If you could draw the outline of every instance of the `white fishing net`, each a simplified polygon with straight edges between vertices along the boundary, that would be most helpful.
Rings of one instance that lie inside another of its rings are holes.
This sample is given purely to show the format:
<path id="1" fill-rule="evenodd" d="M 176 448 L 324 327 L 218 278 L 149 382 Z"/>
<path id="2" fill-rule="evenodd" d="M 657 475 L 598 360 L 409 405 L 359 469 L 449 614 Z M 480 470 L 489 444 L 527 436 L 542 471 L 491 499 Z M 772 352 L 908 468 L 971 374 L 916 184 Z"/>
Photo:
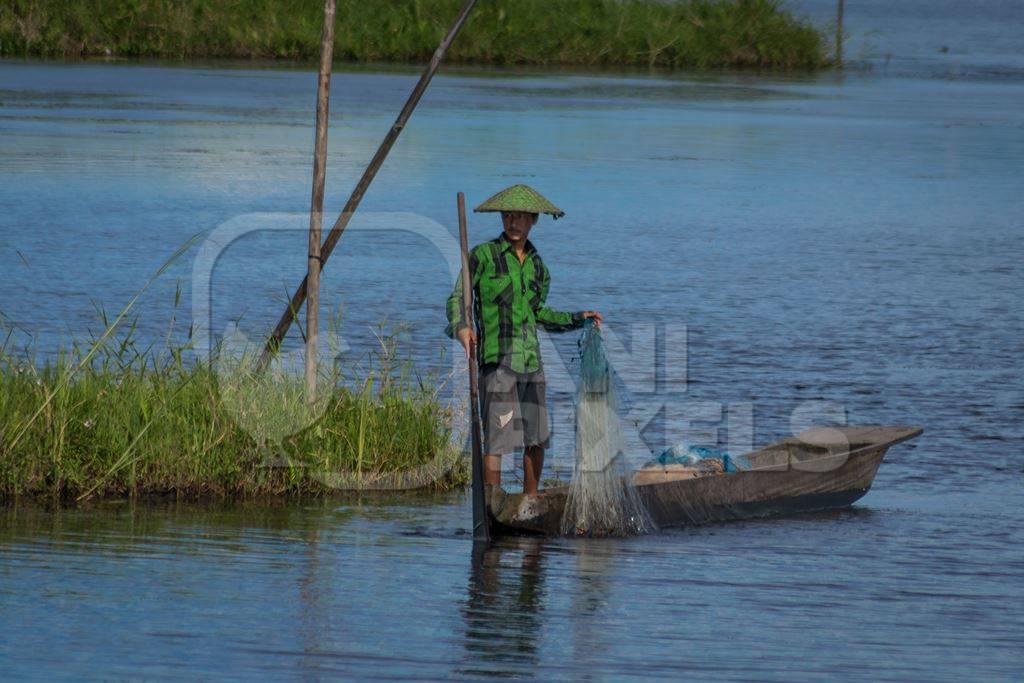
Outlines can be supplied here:
<path id="1" fill-rule="evenodd" d="M 632 483 L 633 473 L 625 453 L 625 443 L 617 410 L 619 404 L 616 386 L 599 331 L 589 320 L 580 340 L 581 380 L 576 402 L 576 434 L 575 463 L 561 525 L 562 532 L 571 535 L 604 536 L 619 536 L 649 532 L 656 528 Z"/>

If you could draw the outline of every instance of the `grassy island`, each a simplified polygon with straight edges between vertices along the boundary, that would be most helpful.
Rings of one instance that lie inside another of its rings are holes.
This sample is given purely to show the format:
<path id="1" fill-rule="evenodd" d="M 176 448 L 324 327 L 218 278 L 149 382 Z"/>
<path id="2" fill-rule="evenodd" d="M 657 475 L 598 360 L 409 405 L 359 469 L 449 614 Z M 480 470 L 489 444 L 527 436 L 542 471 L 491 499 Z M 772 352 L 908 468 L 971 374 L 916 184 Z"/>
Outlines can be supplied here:
<path id="1" fill-rule="evenodd" d="M 447 57 L 450 62 L 503 65 L 515 64 L 697 68 L 815 69 L 830 63 L 829 46 L 820 30 L 792 14 L 777 0 L 481 0 Z M 71 58 L 99 56 L 186 59 L 209 58 L 277 59 L 311 61 L 317 58 L 322 18 L 323 0 L 6 0 L 0 7 L 0 55 Z M 338 0 L 335 54 L 337 60 L 355 62 L 424 62 L 429 58 L 461 4 L 460 0 Z"/>
<path id="2" fill-rule="evenodd" d="M 356 386 L 336 374 L 321 379 L 322 400 L 310 407 L 304 400 L 301 374 L 274 372 L 257 376 L 248 360 L 229 366 L 212 362 L 184 362 L 182 352 L 141 351 L 125 340 L 98 348 L 79 348 L 42 367 L 0 350 L 0 501 L 21 496 L 71 502 L 95 497 L 168 496 L 190 499 L 228 499 L 320 495 L 339 490 L 370 489 L 449 488 L 466 484 L 466 465 L 451 441 L 452 412 L 437 399 L 437 381 L 416 381 L 398 366 L 376 364 L 360 369 Z"/>

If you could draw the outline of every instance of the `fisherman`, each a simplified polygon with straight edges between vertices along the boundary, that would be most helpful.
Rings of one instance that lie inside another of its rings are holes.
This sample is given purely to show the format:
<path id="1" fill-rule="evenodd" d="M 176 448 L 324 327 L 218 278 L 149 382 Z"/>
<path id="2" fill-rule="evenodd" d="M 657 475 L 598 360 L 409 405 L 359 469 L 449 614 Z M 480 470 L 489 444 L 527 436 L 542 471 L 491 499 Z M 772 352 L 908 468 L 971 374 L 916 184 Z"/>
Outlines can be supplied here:
<path id="1" fill-rule="evenodd" d="M 545 381 L 536 328 L 538 324 L 548 331 L 566 331 L 580 328 L 588 317 L 599 326 L 603 316 L 594 311 L 559 312 L 545 306 L 551 275 L 528 236 L 542 212 L 556 219 L 565 214 L 536 191 L 525 184 L 516 184 L 496 194 L 476 208 L 474 212 L 501 212 L 503 227 L 501 236 L 474 247 L 469 257 L 474 297 L 475 331 L 462 318 L 462 289 L 461 274 L 447 302 L 448 335 L 458 339 L 469 355 L 471 344 L 476 344 L 482 407 L 484 467 L 485 484 L 500 485 L 501 455 L 523 450 L 524 494 L 537 494 L 549 433 Z"/>

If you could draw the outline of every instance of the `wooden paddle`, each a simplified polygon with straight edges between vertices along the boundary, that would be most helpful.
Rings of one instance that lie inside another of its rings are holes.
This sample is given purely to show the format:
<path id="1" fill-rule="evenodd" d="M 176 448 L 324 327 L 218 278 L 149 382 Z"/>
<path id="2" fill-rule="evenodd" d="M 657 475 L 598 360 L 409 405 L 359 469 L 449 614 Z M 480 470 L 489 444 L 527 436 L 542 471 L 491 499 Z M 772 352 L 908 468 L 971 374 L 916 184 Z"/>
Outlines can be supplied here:
<path id="1" fill-rule="evenodd" d="M 482 429 L 479 402 L 477 352 L 476 343 L 470 343 L 468 357 L 470 385 L 472 460 L 471 466 L 472 482 L 473 536 L 475 541 L 490 541 L 489 522 L 485 499 L 483 471 L 483 456 L 481 440 Z M 462 267 L 462 320 L 471 330 L 475 329 L 473 310 L 472 276 L 469 263 L 467 224 L 464 193 L 458 192 L 457 199 Z"/>

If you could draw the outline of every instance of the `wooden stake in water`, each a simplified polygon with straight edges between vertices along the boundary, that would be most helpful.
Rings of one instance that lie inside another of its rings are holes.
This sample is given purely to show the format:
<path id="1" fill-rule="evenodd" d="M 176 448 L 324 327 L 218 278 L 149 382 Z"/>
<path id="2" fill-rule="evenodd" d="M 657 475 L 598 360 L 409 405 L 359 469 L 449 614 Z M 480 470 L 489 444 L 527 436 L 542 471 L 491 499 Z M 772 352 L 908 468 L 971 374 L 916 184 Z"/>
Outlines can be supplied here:
<path id="1" fill-rule="evenodd" d="M 844 7 L 844 0 L 838 0 L 837 11 L 836 47 L 836 57 L 837 65 L 841 66 L 843 61 L 843 29 Z"/>
<path id="2" fill-rule="evenodd" d="M 466 0 L 460 12 L 442 40 L 398 116 L 365 170 L 321 247 L 319 261 L 321 268 L 325 264 L 348 224 L 368 188 L 400 134 L 439 67 L 442 60 L 474 7 L 476 0 Z M 257 365 L 257 370 L 264 370 L 279 346 L 307 296 L 308 276 L 301 283 L 294 293 L 266 344 Z"/>
<path id="3" fill-rule="evenodd" d="M 318 323 L 321 256 L 322 219 L 325 183 L 329 110 L 329 95 L 333 49 L 336 0 L 325 0 L 318 82 L 313 180 L 309 229 L 306 316 L 307 330 L 305 356 L 305 381 L 307 402 L 312 405 L 316 399 Z"/>
<path id="4" fill-rule="evenodd" d="M 472 459 L 471 463 L 473 526 L 473 537 L 475 541 L 489 541 L 489 523 L 486 506 L 483 473 L 482 429 L 479 405 L 478 372 L 476 344 L 471 343 L 469 347 L 468 364 L 470 387 Z M 468 234 L 464 194 L 460 191 L 457 195 L 457 202 L 460 238 L 462 290 L 462 322 L 474 330 L 472 280 L 468 248 Z"/>

